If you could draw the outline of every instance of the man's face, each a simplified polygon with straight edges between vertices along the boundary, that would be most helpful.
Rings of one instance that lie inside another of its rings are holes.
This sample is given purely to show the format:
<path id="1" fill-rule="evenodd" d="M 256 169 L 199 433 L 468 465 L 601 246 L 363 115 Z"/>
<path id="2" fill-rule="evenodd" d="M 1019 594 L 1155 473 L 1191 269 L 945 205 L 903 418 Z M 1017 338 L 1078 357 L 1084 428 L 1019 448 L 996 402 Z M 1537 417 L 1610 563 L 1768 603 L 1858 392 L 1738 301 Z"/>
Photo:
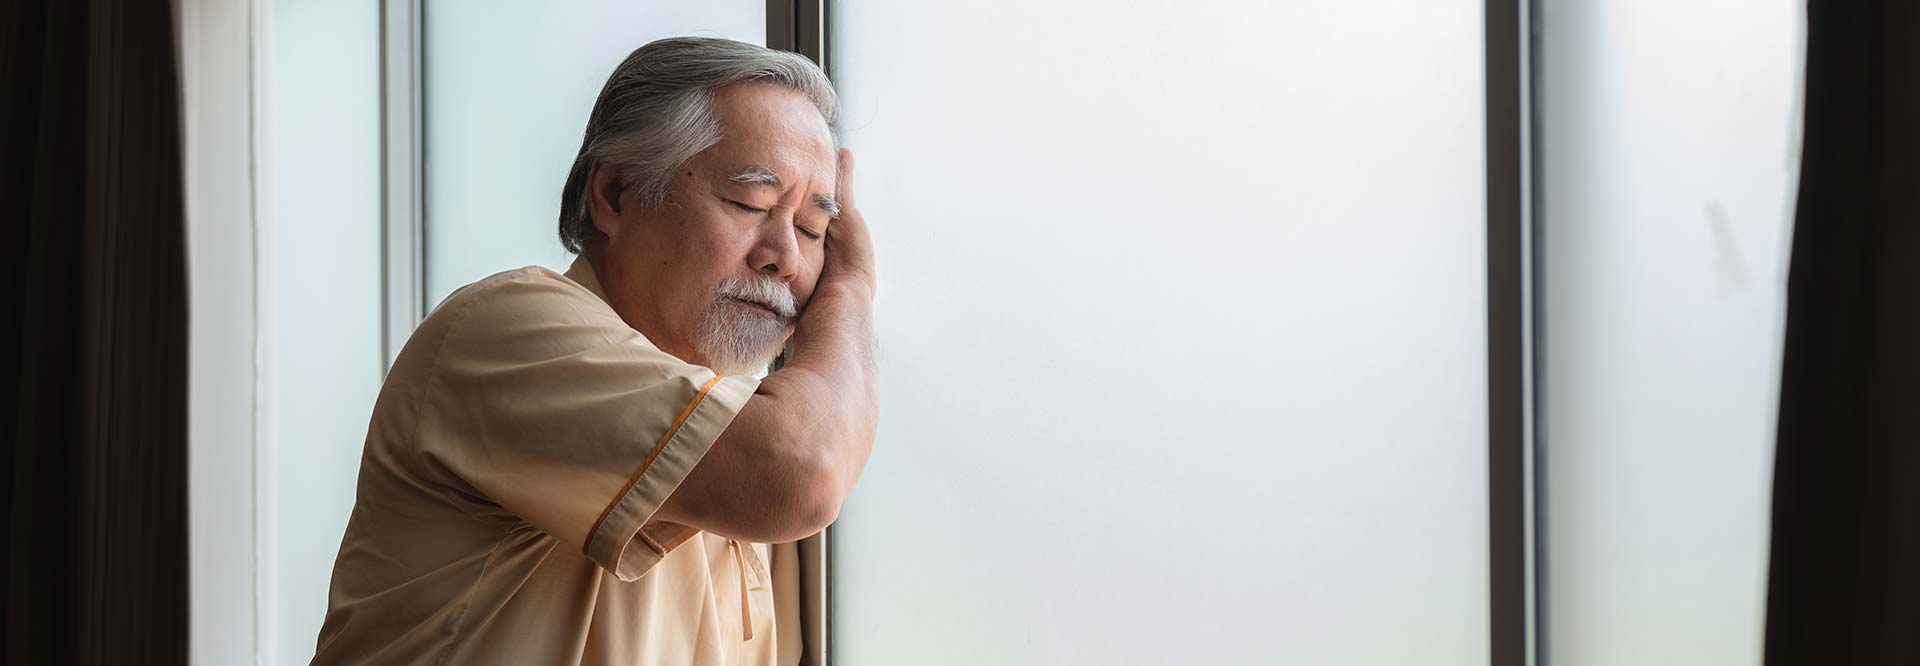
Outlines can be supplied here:
<path id="1" fill-rule="evenodd" d="M 803 94 L 774 84 L 751 82 L 717 88 L 712 106 L 723 138 L 676 170 L 663 205 L 643 208 L 609 167 L 600 166 L 589 184 L 593 222 L 605 238 L 590 242 L 584 250 L 617 313 L 664 351 L 724 374 L 746 374 L 762 368 L 776 354 L 814 290 L 824 261 L 824 236 L 831 219 L 837 172 L 832 134 L 814 104 Z"/>

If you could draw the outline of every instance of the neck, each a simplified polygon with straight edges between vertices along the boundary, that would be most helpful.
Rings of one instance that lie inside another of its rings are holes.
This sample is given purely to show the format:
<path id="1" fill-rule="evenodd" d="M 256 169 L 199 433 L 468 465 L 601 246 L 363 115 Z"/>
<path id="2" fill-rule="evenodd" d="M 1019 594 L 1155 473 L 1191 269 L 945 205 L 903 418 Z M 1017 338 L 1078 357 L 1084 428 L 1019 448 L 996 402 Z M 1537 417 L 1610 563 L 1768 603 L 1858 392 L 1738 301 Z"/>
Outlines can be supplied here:
<path id="1" fill-rule="evenodd" d="M 606 301 L 628 326 L 641 333 L 657 348 L 689 363 L 706 365 L 707 361 L 692 344 L 689 331 L 684 335 L 676 335 L 666 323 L 666 319 L 656 300 L 651 298 L 639 286 L 645 281 L 628 269 L 627 265 L 605 246 L 604 240 L 586 243 L 580 256 L 587 260 L 588 266 Z"/>

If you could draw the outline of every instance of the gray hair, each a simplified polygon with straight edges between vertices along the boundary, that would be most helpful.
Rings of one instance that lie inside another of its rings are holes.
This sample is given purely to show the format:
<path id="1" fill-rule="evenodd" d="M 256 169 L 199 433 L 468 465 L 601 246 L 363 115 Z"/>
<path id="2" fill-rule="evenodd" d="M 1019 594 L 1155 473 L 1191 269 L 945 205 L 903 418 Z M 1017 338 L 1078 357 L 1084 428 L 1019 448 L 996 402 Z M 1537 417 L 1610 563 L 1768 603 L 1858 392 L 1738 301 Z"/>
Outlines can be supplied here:
<path id="1" fill-rule="evenodd" d="M 786 86 L 808 96 L 831 127 L 838 113 L 838 97 L 823 71 L 803 56 L 727 39 L 684 37 L 658 40 L 636 49 L 613 71 L 593 107 L 580 148 L 562 192 L 558 231 L 563 246 L 572 253 L 582 252 L 583 243 L 595 232 L 589 212 L 588 176 L 595 161 L 606 161 L 646 207 L 664 203 L 674 172 L 695 155 L 721 140 L 720 126 L 712 111 L 712 92 L 717 88 L 735 82 L 766 81 Z"/>

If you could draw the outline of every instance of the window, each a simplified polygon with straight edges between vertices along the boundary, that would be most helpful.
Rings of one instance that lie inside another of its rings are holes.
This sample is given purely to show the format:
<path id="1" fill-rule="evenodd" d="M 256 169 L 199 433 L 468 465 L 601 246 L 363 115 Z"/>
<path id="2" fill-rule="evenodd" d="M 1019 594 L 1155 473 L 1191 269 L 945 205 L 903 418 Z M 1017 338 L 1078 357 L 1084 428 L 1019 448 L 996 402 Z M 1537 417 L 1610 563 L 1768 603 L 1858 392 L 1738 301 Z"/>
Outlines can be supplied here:
<path id="1" fill-rule="evenodd" d="M 879 312 L 883 393 L 880 437 L 866 473 L 833 530 L 831 651 L 836 664 L 937 663 L 1488 663 L 1482 4 L 1472 1 L 1115 4 L 1095 2 L 1018 3 L 987 9 L 967 3 L 845 1 L 831 5 L 831 62 L 846 105 L 841 127 L 860 164 L 860 202 L 876 233 L 882 282 Z"/>
<path id="2" fill-rule="evenodd" d="M 1798 158 L 1801 6 L 1787 1 L 1740 5 L 1737 12 L 1711 3 L 1646 3 L 1558 0 L 1541 2 L 1536 56 L 1541 304 L 1540 399 L 1544 527 L 1545 655 L 1554 666 L 1663 663 L 1756 664 L 1761 662 L 1773 442 L 1783 330 L 1784 292 Z"/>

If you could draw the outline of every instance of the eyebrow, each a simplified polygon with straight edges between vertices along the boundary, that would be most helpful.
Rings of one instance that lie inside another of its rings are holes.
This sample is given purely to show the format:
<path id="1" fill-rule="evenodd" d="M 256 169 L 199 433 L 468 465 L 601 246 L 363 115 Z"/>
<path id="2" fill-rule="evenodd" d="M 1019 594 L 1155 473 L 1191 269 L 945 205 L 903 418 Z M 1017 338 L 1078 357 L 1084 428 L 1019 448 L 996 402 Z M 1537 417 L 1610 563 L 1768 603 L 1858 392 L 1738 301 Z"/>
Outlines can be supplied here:
<path id="1" fill-rule="evenodd" d="M 780 188 L 783 182 L 778 175 L 765 167 L 757 166 L 748 166 L 738 173 L 728 177 L 731 182 L 758 186 Z M 815 205 L 827 212 L 830 219 L 837 219 L 841 211 L 841 207 L 833 196 L 816 194 L 812 198 Z"/>
<path id="2" fill-rule="evenodd" d="M 840 206 L 834 197 L 827 195 L 814 195 L 813 200 L 816 205 L 827 212 L 829 219 L 836 219 L 839 217 L 841 210 Z"/>
<path id="3" fill-rule="evenodd" d="M 728 180 L 738 183 L 777 187 L 781 187 L 782 182 L 778 175 L 763 167 L 757 166 L 748 166 L 740 172 L 729 177 Z"/>

